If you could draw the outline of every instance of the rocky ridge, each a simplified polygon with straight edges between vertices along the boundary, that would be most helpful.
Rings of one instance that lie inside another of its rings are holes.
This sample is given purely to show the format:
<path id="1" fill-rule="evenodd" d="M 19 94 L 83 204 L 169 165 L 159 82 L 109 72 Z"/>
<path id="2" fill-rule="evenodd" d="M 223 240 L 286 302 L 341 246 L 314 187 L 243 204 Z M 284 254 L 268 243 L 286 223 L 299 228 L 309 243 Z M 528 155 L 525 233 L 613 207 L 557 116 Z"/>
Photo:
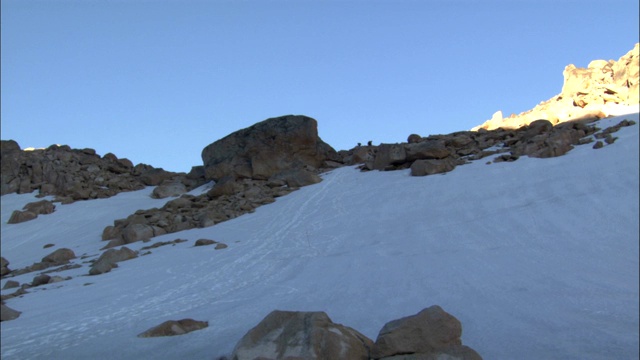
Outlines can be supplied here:
<path id="1" fill-rule="evenodd" d="M 133 165 L 131 161 L 125 158 L 119 158 L 111 152 L 100 157 L 93 148 L 73 149 L 66 145 L 53 145 L 45 149 L 21 149 L 17 142 L 10 140 L 2 140 L 0 149 L 1 163 L 1 177 L 0 186 L 2 195 L 13 193 L 30 193 L 37 190 L 40 197 L 51 195 L 56 197 L 55 202 L 70 203 L 79 200 L 106 198 L 125 191 L 141 190 L 145 187 L 180 183 L 188 190 L 205 183 L 203 176 L 199 176 L 197 168 L 188 174 L 170 172 L 144 164 Z"/>
<path id="2" fill-rule="evenodd" d="M 472 129 L 474 131 L 482 129 L 489 130 L 500 128 L 507 129 L 514 129 L 519 128 L 539 119 L 546 119 L 555 125 L 563 122 L 588 118 L 601 118 L 606 117 L 619 105 L 639 106 L 640 100 L 639 90 L 640 76 L 640 43 L 636 43 L 633 49 L 617 60 L 592 60 L 586 68 L 579 68 L 572 64 L 566 66 L 563 72 L 564 80 L 561 93 L 547 100 L 540 103 L 530 110 L 504 118 L 501 111 L 496 112 L 491 119 Z"/>

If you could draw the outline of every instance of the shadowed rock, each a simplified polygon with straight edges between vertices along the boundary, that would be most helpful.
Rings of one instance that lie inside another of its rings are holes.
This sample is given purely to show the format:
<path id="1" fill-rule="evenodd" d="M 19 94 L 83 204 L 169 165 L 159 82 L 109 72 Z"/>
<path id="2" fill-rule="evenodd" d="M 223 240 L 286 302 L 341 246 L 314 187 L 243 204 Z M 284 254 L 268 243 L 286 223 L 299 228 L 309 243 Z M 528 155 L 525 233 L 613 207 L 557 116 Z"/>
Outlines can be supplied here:
<path id="1" fill-rule="evenodd" d="M 267 180 L 272 176 L 286 170 L 307 166 L 317 169 L 323 166 L 325 160 L 335 160 L 339 159 L 334 149 L 319 138 L 316 120 L 305 116 L 289 115 L 267 119 L 248 128 L 237 131 L 205 147 L 202 152 L 205 174 L 207 179 L 219 180 L 226 176 L 231 176 L 237 178 L 250 178 L 260 180 Z"/>

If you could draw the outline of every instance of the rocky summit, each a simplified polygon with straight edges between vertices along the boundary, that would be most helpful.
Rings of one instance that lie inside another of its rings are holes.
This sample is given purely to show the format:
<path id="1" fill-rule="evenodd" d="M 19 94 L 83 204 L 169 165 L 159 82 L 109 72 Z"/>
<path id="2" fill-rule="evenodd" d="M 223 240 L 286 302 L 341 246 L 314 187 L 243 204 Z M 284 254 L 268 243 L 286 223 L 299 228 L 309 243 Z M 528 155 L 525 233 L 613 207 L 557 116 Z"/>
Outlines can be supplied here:
<path id="1" fill-rule="evenodd" d="M 592 60 L 586 68 L 579 68 L 572 64 L 567 65 L 563 72 L 564 80 L 561 93 L 548 100 L 541 102 L 532 109 L 521 113 L 503 117 L 502 111 L 497 111 L 491 119 L 472 129 L 477 130 L 481 129 L 490 130 L 499 128 L 508 129 L 518 128 L 540 119 L 547 119 L 554 125 L 563 122 L 588 118 L 600 118 L 607 117 L 619 105 L 637 106 L 640 102 L 639 88 L 640 76 L 640 43 L 636 43 L 634 48 L 617 60 Z"/>

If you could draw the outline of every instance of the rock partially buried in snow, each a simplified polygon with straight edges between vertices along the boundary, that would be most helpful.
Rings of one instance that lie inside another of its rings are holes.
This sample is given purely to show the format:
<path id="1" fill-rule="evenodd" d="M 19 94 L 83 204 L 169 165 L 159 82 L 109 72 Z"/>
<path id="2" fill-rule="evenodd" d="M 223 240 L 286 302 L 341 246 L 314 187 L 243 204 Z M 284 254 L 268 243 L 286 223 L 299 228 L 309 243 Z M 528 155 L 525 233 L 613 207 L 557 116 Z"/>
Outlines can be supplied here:
<path id="1" fill-rule="evenodd" d="M 171 197 L 179 196 L 187 192 L 187 187 L 182 183 L 177 181 L 175 182 L 163 183 L 155 188 L 152 192 L 151 196 L 152 198 L 161 199 Z"/>
<path id="2" fill-rule="evenodd" d="M 120 250 L 110 249 L 104 252 L 92 266 L 89 272 L 90 275 L 97 275 L 111 271 L 112 268 L 117 267 L 117 262 L 128 260 L 137 257 L 137 253 L 134 251 L 126 247 L 122 247 Z"/>
<path id="3" fill-rule="evenodd" d="M 462 325 L 458 319 L 444 311 L 440 306 L 435 305 L 421 311 L 417 314 L 388 322 L 380 331 L 372 351 L 372 359 L 446 359 L 479 360 L 483 359 L 472 349 L 463 345 L 460 338 L 462 333 Z"/>
<path id="4" fill-rule="evenodd" d="M 303 312 L 281 311 L 276 310 L 267 315 L 259 324 L 248 332 L 237 344 L 232 355 L 232 360 L 275 359 L 360 359 L 365 360 L 369 359 L 369 350 L 373 344 L 370 339 L 351 328 L 332 322 L 325 312 Z"/>
<path id="5" fill-rule="evenodd" d="M 75 253 L 70 249 L 66 248 L 62 248 L 56 250 L 50 254 L 42 258 L 42 262 L 46 262 L 56 264 L 65 264 L 69 262 L 69 260 L 76 258 Z"/>
<path id="6" fill-rule="evenodd" d="M 21 313 L 21 312 L 10 308 L 4 304 L 2 304 L 0 308 L 0 321 L 6 321 L 13 320 L 19 317 Z"/>
<path id="7" fill-rule="evenodd" d="M 181 320 L 172 320 L 166 321 L 161 324 L 151 328 L 142 333 L 138 334 L 137 336 L 142 338 L 170 336 L 181 335 L 208 327 L 208 321 L 199 321 L 191 319 L 183 319 Z"/>

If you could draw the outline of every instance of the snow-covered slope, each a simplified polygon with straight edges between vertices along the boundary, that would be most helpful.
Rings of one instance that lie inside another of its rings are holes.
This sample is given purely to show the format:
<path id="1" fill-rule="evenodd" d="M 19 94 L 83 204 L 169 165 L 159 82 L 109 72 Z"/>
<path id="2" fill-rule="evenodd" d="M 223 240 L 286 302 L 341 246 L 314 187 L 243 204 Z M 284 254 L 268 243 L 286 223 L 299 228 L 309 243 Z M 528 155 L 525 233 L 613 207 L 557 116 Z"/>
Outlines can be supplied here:
<path id="1" fill-rule="evenodd" d="M 2 359 L 210 359 L 230 353 L 238 339 L 272 310 L 323 310 L 336 322 L 351 326 L 373 339 L 386 321 L 413 314 L 436 303 L 463 322 L 463 343 L 478 351 L 486 359 L 638 359 L 639 175 L 639 124 L 620 129 L 617 142 L 598 150 L 583 144 L 562 157 L 546 159 L 522 158 L 512 163 L 485 164 L 486 159 L 462 166 L 444 175 L 411 178 L 408 171 L 362 173 L 350 166 L 325 174 L 321 183 L 304 188 L 239 218 L 208 228 L 190 230 L 154 238 L 154 242 L 182 238 L 190 241 L 152 249 L 152 254 L 121 263 L 112 272 L 97 276 L 78 276 L 88 273 L 88 264 L 60 274 L 74 279 L 31 289 L 28 295 L 7 301 L 8 306 L 23 312 L 19 319 L 2 323 Z M 162 206 L 164 200 L 150 199 L 150 188 L 109 198 L 58 206 L 56 212 L 26 223 L 6 225 L 10 212 L 35 199 L 33 195 L 6 195 L 2 197 L 2 255 L 9 260 L 11 269 L 23 268 L 59 247 L 70 247 L 78 255 L 99 255 L 101 229 L 137 209 Z M 136 338 L 137 334 L 166 320 L 188 318 L 209 321 L 209 328 L 180 336 L 157 338 Z M 192 246 L 198 238 L 210 238 L 230 245 L 226 250 Z M 601 128 L 626 118 L 638 121 L 638 114 L 602 120 Z M 35 272 L 14 278 L 22 283 L 31 281 Z M 128 246 L 135 250 L 150 243 L 136 243 Z M 54 243 L 57 247 L 42 249 L 45 243 Z"/>

